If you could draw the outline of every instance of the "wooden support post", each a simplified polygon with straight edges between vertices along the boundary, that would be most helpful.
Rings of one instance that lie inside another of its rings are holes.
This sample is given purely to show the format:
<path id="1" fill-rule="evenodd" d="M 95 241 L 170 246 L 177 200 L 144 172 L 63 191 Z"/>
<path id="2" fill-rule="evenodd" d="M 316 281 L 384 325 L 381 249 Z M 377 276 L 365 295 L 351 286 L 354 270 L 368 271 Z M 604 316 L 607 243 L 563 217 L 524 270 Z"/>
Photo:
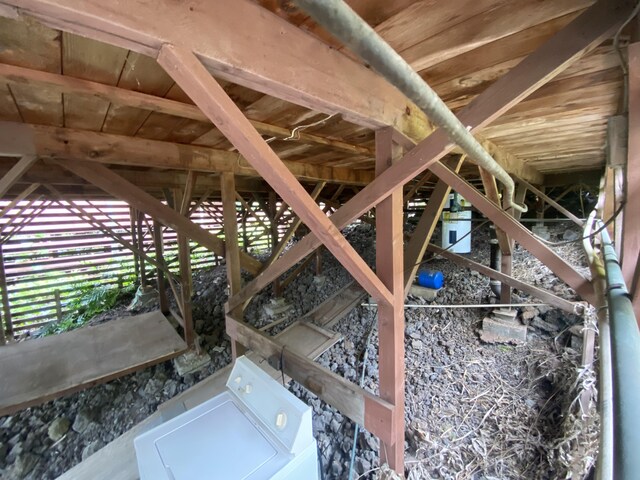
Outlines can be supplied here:
<path id="1" fill-rule="evenodd" d="M 315 255 L 315 275 L 318 276 L 322 275 L 322 248 L 320 248 L 316 250 Z"/>
<path id="2" fill-rule="evenodd" d="M 512 276 L 512 254 L 510 253 L 506 254 L 502 252 L 501 261 L 501 272 L 508 276 Z M 500 303 L 505 304 L 511 304 L 511 286 L 501 281 L 500 296 Z"/>
<path id="3" fill-rule="evenodd" d="M 628 153 L 625 183 L 626 188 L 625 209 L 623 228 L 621 264 L 623 274 L 627 288 L 632 289 L 640 248 L 640 215 L 634 210 L 640 203 L 640 41 L 628 45 L 628 86 L 629 90 L 628 103 Z M 637 320 L 640 324 L 640 297 L 632 298 Z"/>
<path id="4" fill-rule="evenodd" d="M 221 192 L 223 207 L 223 224 L 225 235 L 225 253 L 228 284 L 230 298 L 241 290 L 242 286 L 239 257 L 240 253 L 238 242 L 238 232 L 236 202 L 235 179 L 234 175 L 225 173 L 221 175 Z M 231 343 L 233 361 L 245 352 L 245 348 L 233 339 Z M 228 312 L 240 317 L 242 313 L 242 307 L 238 307 Z"/>
<path id="5" fill-rule="evenodd" d="M 414 279 L 419 269 L 419 264 L 426 250 L 447 200 L 451 189 L 444 181 L 438 180 L 411 238 L 405 249 L 404 264 L 404 271 L 405 297 L 409 292 Z M 453 166 L 457 173 L 464 162 L 464 156 L 461 156 Z"/>
<path id="6" fill-rule="evenodd" d="M 6 278 L 4 263 L 3 248 L 1 243 L 0 246 L 0 285 L 2 300 L 2 304 L 4 315 L 4 319 L 7 336 L 10 340 L 13 336 L 13 328 L 11 311 Z"/>
<path id="7" fill-rule="evenodd" d="M 390 426 L 392 442 L 381 442 L 380 453 L 380 464 L 386 463 L 400 475 L 404 476 L 404 296 L 403 231 L 403 186 L 399 184 L 397 189 L 376 206 L 376 271 L 385 286 L 392 294 L 392 303 L 378 305 L 380 397 L 394 406 L 393 419 Z M 393 161 L 399 157 L 399 148 L 392 143 L 393 133 L 391 127 L 376 131 L 376 175 L 380 174 L 392 165 Z"/>
<path id="8" fill-rule="evenodd" d="M 144 237 L 142 227 L 144 219 L 144 213 L 137 210 L 136 234 L 138 243 L 137 247 L 139 251 L 143 252 L 145 251 L 144 242 Z M 143 257 L 139 255 L 138 262 L 139 260 L 140 276 L 140 284 L 144 289 L 147 285 L 147 274 L 145 262 Z"/>
<path id="9" fill-rule="evenodd" d="M 163 269 L 158 267 L 156 270 L 157 280 L 157 287 L 159 295 L 159 301 L 160 311 L 165 315 L 169 313 L 169 305 L 167 295 Z M 154 220 L 154 243 L 156 258 L 156 260 L 159 264 L 164 265 L 164 252 L 163 229 L 162 225 L 158 221 Z"/>
<path id="10" fill-rule="evenodd" d="M 61 290 L 57 289 L 54 292 L 55 305 L 56 309 L 56 317 L 58 322 L 61 322 L 63 317 L 62 316 L 62 309 L 60 291 Z"/>
<path id="11" fill-rule="evenodd" d="M 130 220 L 131 240 L 131 244 L 136 248 L 138 248 L 137 231 L 137 213 L 135 209 L 130 206 Z M 140 282 L 140 278 L 139 260 L 138 255 L 134 250 L 133 252 L 134 270 L 136 282 Z"/>
<path id="12" fill-rule="evenodd" d="M 538 221 L 537 225 L 542 226 L 544 225 L 545 207 L 545 198 L 547 198 L 545 191 L 545 187 L 541 185 L 540 189 L 536 189 L 538 193 L 537 195 L 536 212 L 536 217 Z"/>
<path id="13" fill-rule="evenodd" d="M 191 301 L 192 293 L 190 251 L 189 244 L 189 240 L 187 236 L 183 234 L 178 234 L 178 249 L 181 285 L 180 293 L 181 297 L 183 325 L 184 331 L 184 338 L 189 348 L 194 347 L 195 337 L 193 325 Z"/>

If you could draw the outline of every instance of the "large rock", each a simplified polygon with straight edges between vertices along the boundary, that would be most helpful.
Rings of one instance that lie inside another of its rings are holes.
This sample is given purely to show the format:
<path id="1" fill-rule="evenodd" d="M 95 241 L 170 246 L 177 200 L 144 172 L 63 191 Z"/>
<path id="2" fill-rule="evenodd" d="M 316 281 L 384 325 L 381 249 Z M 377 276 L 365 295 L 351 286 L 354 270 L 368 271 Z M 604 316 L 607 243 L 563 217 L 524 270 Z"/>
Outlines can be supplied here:
<path id="1" fill-rule="evenodd" d="M 84 447 L 81 453 L 81 457 L 83 461 L 90 457 L 92 455 L 99 450 L 104 446 L 104 443 L 100 440 L 96 440 L 92 442 L 91 442 Z"/>
<path id="2" fill-rule="evenodd" d="M 50 439 L 55 442 L 61 438 L 67 433 L 69 429 L 71 424 L 70 420 L 65 417 L 58 417 L 50 424 L 47 431 Z"/>
<path id="3" fill-rule="evenodd" d="M 87 408 L 81 408 L 78 412 L 74 420 L 72 427 L 73 430 L 81 434 L 85 432 L 91 424 L 95 423 L 97 416 L 95 411 Z"/>
<path id="4" fill-rule="evenodd" d="M 38 457 L 28 452 L 24 452 L 18 456 L 11 470 L 12 478 L 20 479 L 25 477 L 29 472 L 31 472 L 38 462 Z"/>

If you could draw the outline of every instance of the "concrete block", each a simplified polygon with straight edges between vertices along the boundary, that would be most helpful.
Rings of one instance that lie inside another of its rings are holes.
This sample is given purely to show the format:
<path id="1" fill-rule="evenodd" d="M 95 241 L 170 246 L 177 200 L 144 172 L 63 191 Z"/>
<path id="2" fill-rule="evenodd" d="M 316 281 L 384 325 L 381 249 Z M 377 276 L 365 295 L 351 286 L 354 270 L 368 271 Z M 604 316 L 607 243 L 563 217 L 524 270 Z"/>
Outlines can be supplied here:
<path id="1" fill-rule="evenodd" d="M 279 298 L 275 299 L 272 299 L 270 303 L 265 305 L 263 307 L 266 314 L 270 317 L 278 317 L 283 316 L 287 314 L 293 310 L 293 306 L 287 302 L 284 298 Z"/>
<path id="2" fill-rule="evenodd" d="M 410 294 L 416 296 L 421 297 L 427 300 L 432 301 L 436 299 L 437 294 L 440 289 L 433 289 L 425 287 L 416 284 L 412 284 L 410 291 Z"/>
<path id="3" fill-rule="evenodd" d="M 510 321 L 497 318 L 491 318 L 487 317 L 483 319 L 482 330 L 480 335 L 482 340 L 488 343 L 526 343 L 527 329 L 526 325 L 522 325 L 517 321 Z"/>
<path id="4" fill-rule="evenodd" d="M 195 372 L 203 368 L 211 362 L 211 358 L 207 353 L 203 351 L 199 354 L 194 350 L 190 350 L 184 354 L 174 359 L 173 362 L 177 373 L 182 376 Z"/>

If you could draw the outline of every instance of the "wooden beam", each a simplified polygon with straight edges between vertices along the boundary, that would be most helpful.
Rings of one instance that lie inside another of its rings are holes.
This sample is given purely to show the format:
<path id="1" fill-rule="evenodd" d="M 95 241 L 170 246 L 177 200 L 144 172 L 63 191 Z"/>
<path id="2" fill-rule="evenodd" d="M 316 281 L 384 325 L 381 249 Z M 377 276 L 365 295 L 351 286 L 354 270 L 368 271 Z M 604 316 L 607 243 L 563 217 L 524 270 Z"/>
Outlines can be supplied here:
<path id="1" fill-rule="evenodd" d="M 3 198 L 11 186 L 16 183 L 17 180 L 34 164 L 37 159 L 36 155 L 24 155 L 9 171 L 0 178 L 0 198 Z"/>
<path id="2" fill-rule="evenodd" d="M 194 348 L 195 336 L 192 314 L 192 277 L 190 257 L 189 239 L 184 233 L 178 233 L 177 241 L 178 245 L 179 266 L 180 274 L 180 301 L 182 308 L 181 310 L 182 316 L 185 342 L 189 348 Z"/>
<path id="3" fill-rule="evenodd" d="M 393 421 L 387 427 L 391 432 L 391 441 L 383 442 L 380 447 L 380 464 L 386 463 L 400 475 L 404 475 L 404 388 L 405 384 L 404 345 L 404 312 L 403 215 L 403 186 L 399 184 L 394 192 L 376 206 L 376 273 L 394 297 L 391 304 L 378 306 L 379 356 L 379 381 L 380 397 L 394 406 Z M 380 174 L 391 166 L 401 153 L 399 147 L 393 143 L 393 133 L 391 127 L 376 131 L 376 174 Z"/>
<path id="4" fill-rule="evenodd" d="M 416 274 L 420 266 L 419 263 L 423 257 L 445 205 L 448 199 L 451 188 L 442 179 L 438 181 L 430 197 L 411 238 L 406 247 L 404 258 L 404 285 L 405 297 L 409 292 Z M 457 173 L 459 171 L 464 161 L 464 157 L 462 156 L 452 165 Z"/>
<path id="5" fill-rule="evenodd" d="M 564 299 L 539 288 L 518 280 L 511 276 L 497 271 L 463 256 L 451 252 L 429 243 L 428 250 L 453 262 L 463 267 L 477 271 L 493 279 L 498 280 L 504 285 L 508 285 L 512 287 L 535 297 L 546 302 L 550 305 L 569 313 L 575 313 L 578 304 Z"/>
<path id="6" fill-rule="evenodd" d="M 353 421 L 363 426 L 370 432 L 386 442 L 392 442 L 392 433 L 387 427 L 391 424 L 394 413 L 394 407 L 390 404 L 351 382 L 287 348 L 273 340 L 254 328 L 239 321 L 227 314 L 226 321 L 227 333 L 234 339 L 245 345 L 251 350 L 270 360 L 274 368 L 281 369 L 286 374 Z"/>
<path id="7" fill-rule="evenodd" d="M 572 222 L 581 227 L 584 227 L 584 222 L 565 208 L 560 205 L 553 199 L 547 195 L 539 189 L 530 184 L 524 180 L 520 179 L 521 182 L 532 192 L 536 195 L 542 198 L 554 208 L 571 220 Z"/>
<path id="8" fill-rule="evenodd" d="M 258 176 L 257 171 L 243 158 L 237 153 L 200 146 L 167 142 L 140 138 L 56 127 L 0 121 L 0 151 L 13 155 L 22 155 L 26 152 L 42 158 L 69 159 L 84 159 L 91 162 L 119 165 L 153 167 L 168 169 L 189 170 L 206 173 L 217 173 L 228 172 L 248 176 Z M 296 178 L 312 182 L 325 181 L 363 185 L 374 179 L 372 172 L 341 167 L 328 167 L 309 164 L 303 162 L 283 161 L 287 168 Z"/>
<path id="9" fill-rule="evenodd" d="M 430 166 L 431 170 L 485 215 L 498 227 L 528 250 L 553 271 L 556 275 L 570 286 L 584 299 L 593 304 L 594 298 L 593 287 L 589 280 L 577 271 L 568 263 L 531 234 L 529 230 L 507 213 L 488 199 L 480 192 L 457 174 L 441 163 L 437 163 Z"/>
<path id="10" fill-rule="evenodd" d="M 162 48 L 157 61 L 201 109 L 280 196 L 296 213 L 310 229 L 317 235 L 336 258 L 367 291 L 379 302 L 388 304 L 391 300 L 391 294 L 340 232 L 320 209 L 306 191 L 255 129 L 251 125 L 240 110 L 192 52 L 176 46 L 167 45 Z"/>
<path id="11" fill-rule="evenodd" d="M 623 222 L 621 257 L 621 266 L 626 285 L 631 288 L 634 282 L 634 275 L 640 250 L 640 215 L 633 213 L 636 205 L 640 205 L 640 41 L 628 45 L 628 152 L 625 183 L 626 190 L 625 207 Z M 640 323 L 640 298 L 634 302 L 634 308 L 638 320 Z"/>
<path id="12" fill-rule="evenodd" d="M 569 65 L 610 36 L 628 16 L 633 6 L 627 3 L 622 7 L 616 3 L 601 0 L 584 12 L 532 54 L 522 61 L 476 98 L 458 114 L 459 119 L 473 132 L 487 125 L 511 108 Z M 331 216 L 331 220 L 337 228 L 342 228 L 361 216 L 393 191 L 398 184 L 403 185 L 424 171 L 451 151 L 454 147 L 440 128 L 427 137 L 395 164 L 366 186 L 356 195 Z M 311 233 L 291 248 L 275 263 L 266 269 L 244 288 L 242 293 L 230 301 L 240 303 L 252 296 L 298 262 L 322 243 Z"/>
<path id="13" fill-rule="evenodd" d="M 193 240 L 204 246 L 220 256 L 224 255 L 224 242 L 211 234 L 186 218 L 119 176 L 102 165 L 91 164 L 86 162 L 66 160 L 55 160 L 57 164 L 67 169 L 116 197 L 125 201 L 130 205 L 162 223 L 164 225 L 186 235 Z M 258 272 L 261 266 L 261 262 L 244 253 L 241 257 L 241 266 L 253 275 Z"/>
<path id="14" fill-rule="evenodd" d="M 97 98 L 116 105 L 136 108 L 208 123 L 209 119 L 196 106 L 165 98 L 125 89 L 115 86 L 94 82 L 65 75 L 31 69 L 0 63 L 0 80 L 10 85 L 29 86 L 35 89 L 45 88 L 49 92 L 56 92 L 61 94 L 86 95 Z M 348 153 L 360 155 L 373 156 L 373 150 L 369 147 L 352 144 L 338 140 L 300 131 L 294 132 L 290 129 L 250 119 L 251 124 L 262 134 L 274 136 L 281 139 L 289 138 L 294 141 L 315 145 L 327 146 L 333 149 Z"/>

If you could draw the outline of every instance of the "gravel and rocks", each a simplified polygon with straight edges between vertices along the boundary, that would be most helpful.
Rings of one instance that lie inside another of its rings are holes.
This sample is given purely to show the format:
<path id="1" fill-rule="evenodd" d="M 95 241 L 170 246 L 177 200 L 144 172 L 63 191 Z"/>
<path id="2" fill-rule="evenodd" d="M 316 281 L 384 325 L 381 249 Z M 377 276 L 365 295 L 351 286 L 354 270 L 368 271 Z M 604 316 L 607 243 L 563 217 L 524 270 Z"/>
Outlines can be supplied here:
<path id="1" fill-rule="evenodd" d="M 592 382 L 593 373 L 579 369 L 579 352 L 571 348 L 571 327 L 582 324 L 582 319 L 548 307 L 521 308 L 519 318 L 530 326 L 527 344 L 515 346 L 482 344 L 477 333 L 488 310 L 436 309 L 409 309 L 405 310 L 406 379 L 406 471 L 408 478 L 482 479 L 497 478 L 581 478 L 593 463 L 597 425 L 593 402 L 588 413 L 589 429 L 582 428 L 575 407 L 580 386 Z M 226 276 L 223 265 L 194 274 L 193 319 L 204 349 L 211 357 L 211 362 L 205 369 L 180 377 L 170 361 L 72 395 L 0 419 L 0 476 L 4 479 L 54 479 L 154 412 L 158 406 L 230 362 L 230 344 L 224 333 L 224 303 L 226 299 Z M 333 327 L 345 338 L 318 358 L 319 363 L 370 391 L 378 393 L 376 310 L 359 306 Z M 317 440 L 325 479 L 348 479 L 355 424 L 293 381 L 289 390 L 313 407 L 313 430 Z M 351 281 L 351 277 L 328 252 L 322 251 L 324 282 L 314 281 L 314 265 L 310 265 L 284 292 L 284 298 L 292 307 L 290 319 L 269 330 L 277 333 Z M 425 268 L 443 270 L 446 285 L 438 294 L 435 304 L 482 303 L 494 301 L 487 278 L 441 259 L 427 261 Z M 514 253 L 514 276 L 574 300 L 576 293 L 556 278 L 549 269 L 518 247 Z M 379 440 L 361 429 L 355 441 L 354 478 L 394 478 L 378 461 Z M 365 224 L 350 228 L 345 235 L 371 266 L 375 263 L 375 230 Z M 258 328 L 273 322 L 263 307 L 274 298 L 269 288 L 257 295 L 246 310 L 245 319 Z M 488 227 L 474 234 L 472 259 L 486 263 L 488 258 Z M 555 248 L 565 259 L 587 271 L 578 243 Z M 120 307 L 94 321 L 100 322 L 131 313 Z M 419 297 L 408 297 L 407 304 L 423 304 L 427 301 Z M 519 302 L 536 301 L 521 293 L 513 299 Z M 561 239 L 564 231 L 551 228 L 551 236 Z"/>

